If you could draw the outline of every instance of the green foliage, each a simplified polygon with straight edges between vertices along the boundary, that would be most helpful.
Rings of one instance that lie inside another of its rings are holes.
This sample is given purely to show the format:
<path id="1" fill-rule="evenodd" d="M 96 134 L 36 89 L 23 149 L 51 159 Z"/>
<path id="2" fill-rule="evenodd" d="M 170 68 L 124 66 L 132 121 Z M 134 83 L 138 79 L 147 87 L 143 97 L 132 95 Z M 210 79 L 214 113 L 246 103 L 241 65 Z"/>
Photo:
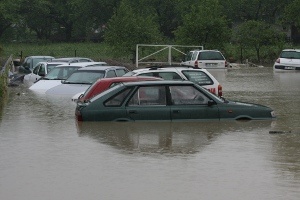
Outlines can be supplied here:
<path id="1" fill-rule="evenodd" d="M 175 32 L 175 37 L 178 44 L 193 45 L 201 45 L 207 49 L 211 48 L 216 49 L 222 49 L 224 43 L 229 41 L 230 34 L 230 30 L 227 25 L 228 23 L 221 11 L 221 7 L 219 4 L 218 0 L 202 0 L 199 4 L 192 8 L 189 13 L 183 16 L 183 23 Z"/>
<path id="2" fill-rule="evenodd" d="M 282 34 L 278 33 L 278 31 L 273 27 L 269 24 L 261 21 L 258 21 L 250 20 L 239 25 L 234 34 L 234 41 L 239 45 L 241 50 L 245 49 L 250 48 L 254 49 L 256 51 L 257 61 L 260 62 L 260 52 L 261 48 L 265 46 L 279 44 L 277 45 L 282 45 L 284 38 Z"/>
<path id="3" fill-rule="evenodd" d="M 119 8 L 117 9 L 115 13 L 109 21 L 106 28 L 104 35 L 105 43 L 109 45 L 112 49 L 113 55 L 135 55 L 136 44 L 151 44 L 160 43 L 162 37 L 159 31 L 159 27 L 155 20 L 155 16 L 151 15 L 143 16 L 133 10 L 129 3 L 122 1 Z"/>

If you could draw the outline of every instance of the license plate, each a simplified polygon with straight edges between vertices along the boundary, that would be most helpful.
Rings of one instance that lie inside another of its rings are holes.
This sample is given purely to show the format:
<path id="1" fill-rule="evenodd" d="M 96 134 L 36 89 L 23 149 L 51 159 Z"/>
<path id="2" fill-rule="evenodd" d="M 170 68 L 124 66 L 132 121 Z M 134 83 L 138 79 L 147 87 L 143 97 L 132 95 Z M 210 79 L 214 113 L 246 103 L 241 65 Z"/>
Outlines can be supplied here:
<path id="1" fill-rule="evenodd" d="M 287 66 L 284 68 L 290 70 L 295 70 L 295 67 Z"/>
<path id="2" fill-rule="evenodd" d="M 206 66 L 210 67 L 215 66 L 217 66 L 217 63 L 206 63 Z"/>

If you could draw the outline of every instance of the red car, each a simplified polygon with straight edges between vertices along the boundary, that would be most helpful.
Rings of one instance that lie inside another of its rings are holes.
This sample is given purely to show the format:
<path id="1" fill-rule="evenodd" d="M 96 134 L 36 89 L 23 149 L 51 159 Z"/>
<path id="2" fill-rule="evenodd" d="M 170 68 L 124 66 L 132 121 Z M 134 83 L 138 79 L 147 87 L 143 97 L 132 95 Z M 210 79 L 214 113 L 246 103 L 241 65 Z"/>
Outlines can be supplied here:
<path id="1" fill-rule="evenodd" d="M 84 94 L 77 94 L 72 97 L 72 101 L 79 101 L 83 102 L 88 100 L 100 93 L 115 85 L 120 83 L 121 82 L 129 82 L 144 81 L 163 80 L 163 79 L 158 77 L 144 76 L 126 76 L 128 77 L 121 76 L 123 77 L 104 78 L 97 81 L 86 90 Z"/>

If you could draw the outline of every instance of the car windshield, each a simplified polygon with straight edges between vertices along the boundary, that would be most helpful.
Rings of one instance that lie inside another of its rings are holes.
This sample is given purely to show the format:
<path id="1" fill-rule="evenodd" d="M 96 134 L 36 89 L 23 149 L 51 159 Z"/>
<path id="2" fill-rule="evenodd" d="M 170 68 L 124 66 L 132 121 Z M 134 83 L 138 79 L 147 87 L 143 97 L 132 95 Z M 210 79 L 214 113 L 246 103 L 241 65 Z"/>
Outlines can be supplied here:
<path id="1" fill-rule="evenodd" d="M 136 74 L 135 72 L 131 71 L 127 73 L 122 76 L 132 76 Z"/>
<path id="2" fill-rule="evenodd" d="M 57 64 L 52 63 L 48 63 L 47 66 L 47 73 L 48 73 L 57 66 L 61 64 L 55 63 Z"/>
<path id="3" fill-rule="evenodd" d="M 281 58 L 287 58 L 296 59 L 300 59 L 300 52 L 292 51 L 282 51 L 280 57 Z"/>
<path id="4" fill-rule="evenodd" d="M 210 51 L 206 51 L 208 52 L 200 52 L 198 58 L 198 60 L 224 60 L 224 58 L 220 52 Z"/>
<path id="5" fill-rule="evenodd" d="M 51 58 L 37 58 L 33 59 L 33 66 L 36 66 L 39 62 L 43 62 L 51 60 Z"/>
<path id="6" fill-rule="evenodd" d="M 68 66 L 64 67 L 56 67 L 51 70 L 43 79 L 52 80 L 64 80 L 68 78 L 72 73 L 78 69 L 79 69 L 79 67 L 71 66 Z"/>
<path id="7" fill-rule="evenodd" d="M 98 80 L 99 79 L 104 77 L 105 75 L 105 71 L 103 70 L 94 70 L 92 71 L 77 71 L 70 76 L 65 82 L 65 83 L 70 84 L 91 84 Z"/>
<path id="8" fill-rule="evenodd" d="M 182 72 L 186 77 L 188 80 L 193 82 L 199 85 L 212 85 L 214 84 L 211 78 L 205 73 L 201 71 L 189 70 L 183 70 Z"/>

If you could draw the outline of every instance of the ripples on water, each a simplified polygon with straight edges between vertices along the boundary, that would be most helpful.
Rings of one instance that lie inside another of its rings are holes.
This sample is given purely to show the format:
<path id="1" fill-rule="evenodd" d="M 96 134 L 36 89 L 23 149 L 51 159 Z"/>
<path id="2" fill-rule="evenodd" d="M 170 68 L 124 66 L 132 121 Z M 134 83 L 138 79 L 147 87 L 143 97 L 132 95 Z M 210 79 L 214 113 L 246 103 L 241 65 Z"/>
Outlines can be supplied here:
<path id="1" fill-rule="evenodd" d="M 300 127 L 299 122 L 300 106 L 300 73 L 275 73 L 269 68 L 249 68 L 229 71 L 219 75 L 225 98 L 263 104 L 272 107 L 278 115 L 278 119 L 273 121 L 222 121 L 178 123 L 164 122 L 117 123 L 105 122 L 85 122 L 77 123 L 74 118 L 74 105 L 69 98 L 47 96 L 33 93 L 24 86 L 10 88 L 10 96 L 3 108 L 0 127 L 0 199 L 115 199 L 190 199 L 299 199 L 300 175 Z M 268 134 L 272 131 L 285 131 L 285 134 Z"/>

